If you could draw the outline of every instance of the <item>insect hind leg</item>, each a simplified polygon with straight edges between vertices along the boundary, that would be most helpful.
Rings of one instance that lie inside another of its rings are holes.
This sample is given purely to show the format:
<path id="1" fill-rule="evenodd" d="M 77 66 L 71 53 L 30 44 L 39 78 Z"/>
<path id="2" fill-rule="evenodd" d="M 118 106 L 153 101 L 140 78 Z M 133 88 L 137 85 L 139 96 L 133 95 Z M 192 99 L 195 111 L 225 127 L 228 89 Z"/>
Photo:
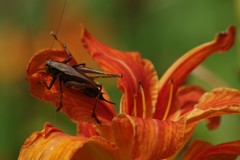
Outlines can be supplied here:
<path id="1" fill-rule="evenodd" d="M 96 99 L 92 113 L 92 117 L 95 119 L 98 124 L 101 124 L 100 120 L 98 119 L 96 113 L 96 109 L 97 103 L 101 94 L 102 87 L 103 86 L 99 84 L 99 92 L 96 98 Z"/>
<path id="2" fill-rule="evenodd" d="M 61 77 L 59 77 L 59 83 L 60 95 L 60 99 L 59 106 L 56 111 L 58 112 L 58 110 L 59 112 L 62 107 L 62 102 L 63 94 L 62 81 Z"/>

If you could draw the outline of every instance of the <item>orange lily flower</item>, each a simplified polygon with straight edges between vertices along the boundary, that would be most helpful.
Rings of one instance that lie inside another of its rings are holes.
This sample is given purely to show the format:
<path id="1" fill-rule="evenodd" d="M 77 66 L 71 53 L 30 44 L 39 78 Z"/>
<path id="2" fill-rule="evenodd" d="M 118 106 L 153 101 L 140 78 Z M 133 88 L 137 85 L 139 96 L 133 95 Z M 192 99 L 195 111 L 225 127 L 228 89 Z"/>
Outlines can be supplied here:
<path id="1" fill-rule="evenodd" d="M 96 113 L 102 125 L 95 124 L 91 118 L 91 114 L 95 100 L 96 99 L 87 97 L 72 89 L 67 88 L 63 88 L 64 92 L 62 101 L 63 105 L 62 111 L 77 124 L 77 136 L 72 136 L 64 133 L 47 122 L 42 131 L 34 133 L 27 139 L 22 147 L 19 155 L 19 159 L 102 159 L 126 160 L 135 159 L 143 160 L 148 159 L 173 159 L 186 143 L 191 136 L 197 123 L 202 120 L 207 120 L 209 129 L 215 129 L 219 124 L 220 116 L 230 114 L 240 114 L 240 91 L 229 88 L 218 88 L 206 93 L 204 90 L 197 86 L 181 86 L 190 72 L 206 58 L 213 53 L 226 51 L 233 45 L 235 38 L 235 26 L 230 26 L 227 32 L 219 33 L 214 40 L 199 46 L 189 51 L 174 63 L 159 81 L 153 65 L 148 59 L 142 59 L 140 54 L 136 52 L 124 52 L 113 49 L 99 42 L 84 29 L 82 35 L 82 41 L 84 46 L 93 58 L 100 66 L 104 72 L 122 74 L 124 78 L 118 79 L 118 87 L 123 94 L 120 104 L 120 114 L 116 114 L 111 104 L 100 101 L 98 103 Z M 59 61 L 65 60 L 67 56 L 64 50 L 44 50 L 34 55 L 27 68 L 27 76 L 30 83 L 32 95 L 44 101 L 53 103 L 57 108 L 59 105 L 59 84 L 57 81 L 50 91 L 42 84 L 38 81 L 43 79 L 49 83 L 52 79 L 46 75 L 44 66 L 44 62 L 49 59 L 53 59 Z M 240 141 L 231 142 L 216 146 L 213 146 L 208 143 L 199 141 L 191 145 L 190 149 L 186 153 L 183 159 L 199 159 L 209 157 L 216 159 L 225 156 L 230 158 L 234 158 L 240 154 Z M 68 64 L 77 64 L 74 59 Z M 200 148 L 195 144 L 201 144 L 205 147 Z"/>

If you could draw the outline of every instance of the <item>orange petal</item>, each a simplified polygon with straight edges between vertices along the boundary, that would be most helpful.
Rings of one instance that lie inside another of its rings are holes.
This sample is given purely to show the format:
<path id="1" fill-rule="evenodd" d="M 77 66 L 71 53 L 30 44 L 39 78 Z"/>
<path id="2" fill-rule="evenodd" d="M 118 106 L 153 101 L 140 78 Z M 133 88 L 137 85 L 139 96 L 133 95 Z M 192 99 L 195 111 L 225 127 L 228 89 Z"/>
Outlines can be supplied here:
<path id="1" fill-rule="evenodd" d="M 107 125 L 98 125 L 97 124 L 96 129 L 100 136 L 105 138 L 112 142 L 112 143 L 116 143 L 113 133 L 113 129 L 111 125 L 109 124 Z"/>
<path id="2" fill-rule="evenodd" d="M 139 53 L 135 52 L 125 52 L 114 49 L 107 46 L 101 43 L 88 33 L 86 29 L 83 29 L 82 41 L 85 47 L 89 52 L 93 58 L 100 66 L 105 72 L 110 73 L 118 73 L 123 75 L 123 77 L 118 79 L 118 87 L 122 92 L 124 94 L 121 101 L 122 113 L 127 113 L 125 114 L 133 115 L 146 118 L 151 117 L 153 112 L 156 100 L 157 88 L 157 75 L 155 70 L 151 62 L 145 59 L 142 59 Z"/>
<path id="3" fill-rule="evenodd" d="M 184 155 L 183 160 L 201 160 L 205 159 L 210 160 L 235 160 L 240 153 L 240 141 L 236 141 L 220 144 L 221 145 L 212 146 L 210 143 L 202 141 L 194 141 L 188 148 L 188 150 L 186 154 Z"/>
<path id="4" fill-rule="evenodd" d="M 168 117 L 172 120 L 176 120 L 181 116 L 193 110 L 195 105 L 196 104 L 200 101 L 199 100 L 201 97 L 205 92 L 204 90 L 197 86 L 181 86 L 176 93 L 176 101 L 172 107 L 171 110 L 173 114 L 171 117 Z M 218 117 L 212 117 L 206 120 L 208 123 L 208 129 L 213 130 L 213 129 L 217 129 L 220 124 L 221 117 L 220 116 Z M 175 111 L 178 110 L 177 112 Z"/>
<path id="5" fill-rule="evenodd" d="M 172 80 L 174 85 L 174 89 L 173 93 L 175 93 L 178 88 L 183 82 L 191 71 L 202 62 L 210 55 L 216 52 L 224 52 L 228 50 L 233 44 L 235 39 L 235 34 L 236 30 L 234 26 L 230 26 L 227 32 L 218 34 L 216 38 L 212 41 L 199 46 L 191 50 L 184 55 L 175 62 L 165 73 L 160 80 L 159 83 L 160 91 L 159 89 L 158 96 L 157 105 L 154 117 L 158 119 L 162 119 L 165 113 L 167 106 L 169 98 L 170 92 L 169 84 Z"/>
<path id="6" fill-rule="evenodd" d="M 193 123 L 195 123 L 201 120 L 213 117 L 225 115 L 230 114 L 239 114 L 240 112 L 240 92 L 239 90 L 223 88 L 219 88 L 207 93 L 205 93 L 201 98 L 199 102 L 191 112 L 187 114 L 186 119 L 187 117 L 187 122 L 188 124 Z"/>
<path id="7" fill-rule="evenodd" d="M 186 116 L 188 124 L 193 123 L 195 123 L 201 120 L 213 117 L 225 115 L 230 114 L 239 114 L 240 112 L 240 91 L 234 89 L 222 88 L 217 88 L 210 92 L 203 95 L 199 101 L 199 102 L 191 112 Z"/>
<path id="8" fill-rule="evenodd" d="M 53 86 L 49 91 L 44 84 L 40 83 L 41 80 L 44 80 L 48 84 L 50 84 L 52 77 L 46 74 L 45 69 L 45 61 L 51 59 L 51 60 L 62 61 L 67 58 L 67 54 L 62 50 L 43 50 L 34 55 L 30 61 L 27 70 L 27 77 L 30 83 L 31 90 L 31 94 L 39 99 L 44 101 L 53 103 L 56 108 L 59 108 L 60 98 L 59 82 L 57 79 Z M 69 116 L 72 120 L 77 121 L 90 121 L 95 122 L 91 117 L 92 112 L 95 101 L 95 98 L 90 98 L 84 95 L 78 91 L 68 88 L 63 87 L 63 97 L 62 101 L 63 107 L 61 110 Z M 107 123 L 113 118 L 114 114 L 114 110 L 111 104 L 106 103 L 102 101 L 98 101 L 96 113 L 98 117 L 102 123 Z M 73 58 L 68 64 L 76 64 L 76 62 Z"/>
<path id="9" fill-rule="evenodd" d="M 176 113 L 174 112 L 179 111 L 181 116 L 187 113 L 192 110 L 195 104 L 197 104 L 200 98 L 205 92 L 203 89 L 197 86 L 181 86 L 177 91 L 175 97 L 175 101 L 172 106 L 171 109 L 170 115 Z"/>
<path id="10" fill-rule="evenodd" d="M 211 130 L 217 129 L 219 126 L 221 121 L 221 117 L 219 116 L 215 117 L 208 118 L 207 120 L 206 120 L 208 124 L 207 125 L 208 129 Z"/>
<path id="11" fill-rule="evenodd" d="M 209 143 L 204 141 L 195 140 L 193 141 L 187 146 L 186 150 L 187 150 L 182 159 L 183 160 L 193 160 L 194 157 L 202 151 L 203 151 L 207 149 L 213 145 Z"/>
<path id="12" fill-rule="evenodd" d="M 21 149 L 18 159 L 21 160 L 32 159 L 30 160 L 49 159 L 70 159 L 87 160 L 85 159 L 97 160 L 101 159 L 103 160 L 110 159 L 114 160 L 119 159 L 119 152 L 116 146 L 105 139 L 98 137 L 87 138 L 78 136 L 78 137 L 68 135 L 59 130 L 55 128 L 50 124 L 47 123 L 42 131 L 33 133 L 25 142 Z"/>
<path id="13" fill-rule="evenodd" d="M 97 136 L 98 134 L 96 130 L 93 125 L 94 124 L 79 121 L 78 123 L 77 121 L 77 135 L 79 136 L 83 136 L 89 138 L 93 136 Z"/>
<path id="14" fill-rule="evenodd" d="M 169 119 L 173 120 L 174 121 L 176 120 L 181 116 L 185 114 L 186 114 L 194 109 L 195 104 L 197 104 L 201 96 L 205 93 L 203 89 L 197 86 L 181 86 L 176 93 L 175 97 L 175 101 L 172 106 Z M 213 117 L 205 120 L 208 122 L 208 129 L 210 130 L 217 129 L 220 124 L 221 117 Z"/>
<path id="15" fill-rule="evenodd" d="M 131 117 L 127 115 L 121 115 L 114 118 L 112 123 L 113 133 L 116 143 L 118 146 L 122 155 L 124 156 L 123 159 L 161 159 L 166 158 L 172 155 L 181 147 L 183 139 L 184 133 L 184 126 L 183 122 L 160 121 L 155 119 L 144 119 Z"/>

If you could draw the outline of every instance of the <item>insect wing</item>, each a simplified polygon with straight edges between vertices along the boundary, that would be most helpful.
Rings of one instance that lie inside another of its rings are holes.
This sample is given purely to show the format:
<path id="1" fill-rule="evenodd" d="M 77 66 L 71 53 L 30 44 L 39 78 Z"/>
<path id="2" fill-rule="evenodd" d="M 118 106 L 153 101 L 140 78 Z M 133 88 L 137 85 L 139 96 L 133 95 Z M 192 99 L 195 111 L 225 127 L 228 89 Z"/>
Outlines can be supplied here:
<path id="1" fill-rule="evenodd" d="M 87 83 L 94 84 L 96 83 L 92 80 L 94 79 L 90 77 L 85 74 L 86 73 L 80 72 L 78 71 L 69 65 L 64 63 L 58 62 L 54 62 L 52 63 L 52 67 L 53 67 L 58 70 L 66 76 L 71 77 L 69 78 L 74 77 L 74 79 L 80 79 L 78 80 L 82 82 L 83 81 Z"/>

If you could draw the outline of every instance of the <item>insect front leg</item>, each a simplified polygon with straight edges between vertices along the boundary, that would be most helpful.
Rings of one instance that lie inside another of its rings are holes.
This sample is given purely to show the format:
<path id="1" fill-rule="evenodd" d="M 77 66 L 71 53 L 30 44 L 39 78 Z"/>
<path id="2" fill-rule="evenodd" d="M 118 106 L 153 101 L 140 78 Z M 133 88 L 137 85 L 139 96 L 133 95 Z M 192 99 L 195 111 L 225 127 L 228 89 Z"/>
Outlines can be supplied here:
<path id="1" fill-rule="evenodd" d="M 59 106 L 56 111 L 59 111 L 62 107 L 62 103 L 63 93 L 62 84 L 62 80 L 60 76 L 59 77 L 59 83 L 60 95 L 61 93 L 60 98 L 60 102 Z M 57 76 L 53 76 L 52 80 L 49 85 L 49 87 L 45 81 L 40 81 L 40 83 L 43 83 L 46 87 L 49 91 L 50 90 L 55 82 L 57 78 Z"/>
<path id="2" fill-rule="evenodd" d="M 63 44 L 63 47 L 65 51 L 68 55 L 68 58 L 65 60 L 61 62 L 63 63 L 68 63 L 72 58 L 72 56 L 69 50 L 68 49 L 66 44 Z"/>
<path id="3" fill-rule="evenodd" d="M 59 40 L 56 34 L 52 31 L 52 32 L 49 33 L 54 37 L 54 38 L 62 47 L 68 55 L 68 58 L 65 60 L 60 63 L 65 63 L 65 64 L 69 62 L 72 58 L 72 56 L 70 52 L 67 47 L 67 45 Z"/>
<path id="4" fill-rule="evenodd" d="M 49 91 L 50 90 L 55 82 L 57 77 L 55 75 L 54 77 L 53 75 L 52 80 L 49 85 L 49 87 L 46 82 L 42 80 L 42 81 L 39 82 L 42 83 L 46 86 L 46 87 Z"/>

